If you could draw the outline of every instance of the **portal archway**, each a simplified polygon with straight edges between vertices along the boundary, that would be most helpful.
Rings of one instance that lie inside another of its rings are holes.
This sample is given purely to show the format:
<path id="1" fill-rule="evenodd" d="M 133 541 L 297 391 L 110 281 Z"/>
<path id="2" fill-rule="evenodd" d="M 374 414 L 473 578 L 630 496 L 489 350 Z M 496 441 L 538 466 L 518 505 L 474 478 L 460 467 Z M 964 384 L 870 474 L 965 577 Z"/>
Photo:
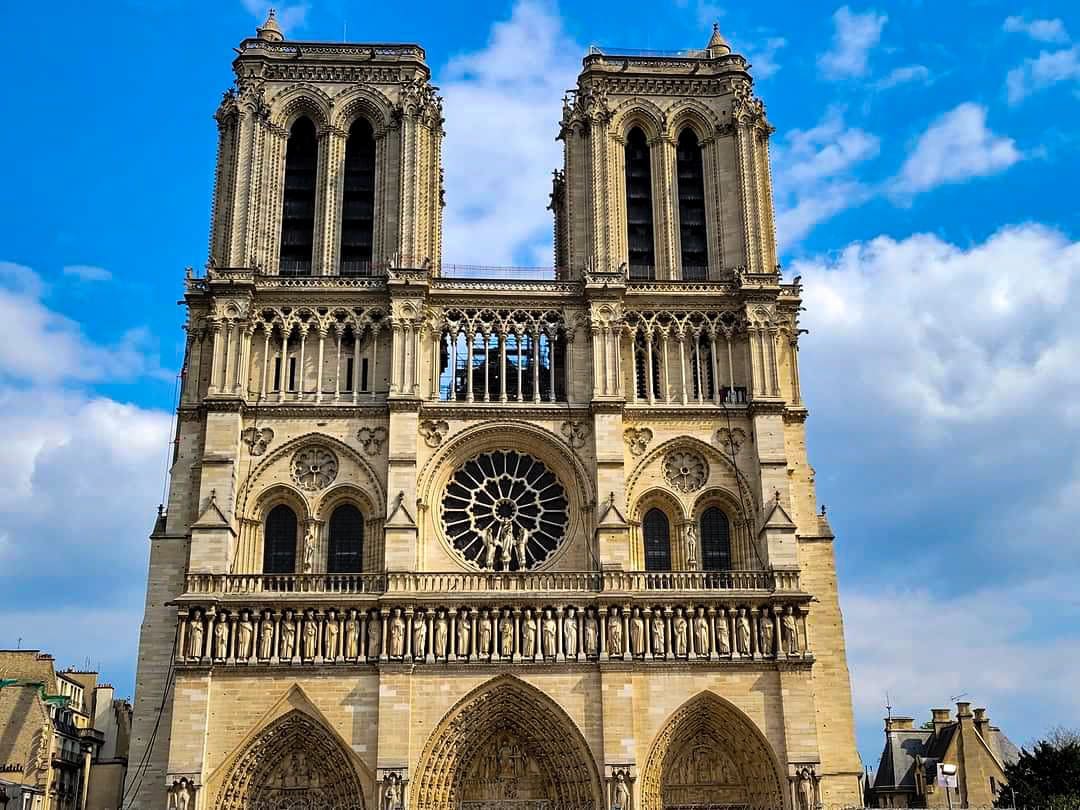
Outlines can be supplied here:
<path id="1" fill-rule="evenodd" d="M 350 810 L 364 810 L 364 800 L 359 776 L 348 752 L 319 722 L 302 711 L 293 710 L 269 724 L 235 759 L 217 794 L 216 810 Z"/>
<path id="2" fill-rule="evenodd" d="M 710 693 L 702 693 L 686 703 L 673 714 L 654 740 L 642 772 L 640 801 L 641 810 L 693 810 L 697 808 L 723 808 L 733 810 L 776 810 L 788 807 L 776 758 L 769 744 L 750 720 L 727 702 Z"/>
<path id="3" fill-rule="evenodd" d="M 516 678 L 503 676 L 473 691 L 454 707 L 432 733 L 426 745 L 413 783 L 412 806 L 415 810 L 597 810 L 603 807 L 598 772 L 586 742 L 570 717 L 547 696 Z"/>

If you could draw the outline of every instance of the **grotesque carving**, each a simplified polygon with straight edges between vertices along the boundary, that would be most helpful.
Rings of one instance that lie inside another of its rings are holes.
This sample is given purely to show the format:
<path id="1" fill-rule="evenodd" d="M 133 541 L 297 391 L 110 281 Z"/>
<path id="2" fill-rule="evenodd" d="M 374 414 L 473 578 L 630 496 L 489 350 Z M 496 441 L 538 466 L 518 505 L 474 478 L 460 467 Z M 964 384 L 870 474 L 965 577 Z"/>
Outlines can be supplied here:
<path id="1" fill-rule="evenodd" d="M 728 456 L 737 455 L 747 436 L 744 430 L 740 428 L 729 429 L 727 428 L 721 428 L 717 430 L 715 435 L 716 443 L 721 452 Z"/>
<path id="2" fill-rule="evenodd" d="M 570 447 L 574 449 L 579 449 L 585 445 L 589 430 L 587 423 L 574 420 L 569 420 L 562 423 L 560 430 Z"/>
<path id="3" fill-rule="evenodd" d="M 669 452 L 664 456 L 663 469 L 665 479 L 674 487 L 681 492 L 688 493 L 696 491 L 704 485 L 708 477 L 708 464 L 701 454 L 689 449 L 677 449 Z"/>
<path id="4" fill-rule="evenodd" d="M 358 430 L 357 438 L 363 449 L 367 455 L 377 455 L 381 450 L 386 438 L 386 429 L 380 425 L 375 427 L 363 427 Z"/>
<path id="5" fill-rule="evenodd" d="M 624 431 L 624 438 L 632 455 L 639 456 L 644 453 L 653 436 L 652 431 L 648 428 L 630 428 Z"/>
<path id="6" fill-rule="evenodd" d="M 418 431 L 427 446 L 434 448 L 439 446 L 449 431 L 449 425 L 447 421 L 443 420 L 423 420 L 419 426 Z"/>
<path id="7" fill-rule="evenodd" d="M 241 434 L 242 441 L 248 448 L 250 455 L 257 456 L 263 455 L 273 439 L 274 433 L 270 427 L 260 428 L 250 427 L 243 430 Z"/>
<path id="8" fill-rule="evenodd" d="M 336 479 L 338 471 L 338 461 L 336 455 L 327 447 L 320 445 L 311 445 L 300 450 L 295 453 L 292 460 L 292 474 L 294 481 L 305 491 L 315 491 L 323 489 Z"/>

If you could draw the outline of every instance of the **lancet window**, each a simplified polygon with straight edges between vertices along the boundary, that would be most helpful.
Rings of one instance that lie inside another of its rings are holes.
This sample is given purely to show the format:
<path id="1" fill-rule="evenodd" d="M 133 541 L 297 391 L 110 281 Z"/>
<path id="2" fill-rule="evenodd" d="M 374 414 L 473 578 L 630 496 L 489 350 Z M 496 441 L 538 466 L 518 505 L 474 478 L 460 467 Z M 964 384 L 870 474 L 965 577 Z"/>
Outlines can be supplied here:
<path id="1" fill-rule="evenodd" d="M 295 573 L 296 564 L 297 520 L 295 512 L 286 504 L 279 504 L 269 511 L 264 528 L 264 541 L 263 572 L 269 574 Z"/>
<path id="2" fill-rule="evenodd" d="M 710 507 L 703 512 L 700 519 L 699 534 L 701 546 L 702 568 L 707 571 L 726 571 L 731 569 L 731 540 L 730 525 L 726 514 L 717 507 Z"/>
<path id="3" fill-rule="evenodd" d="M 304 276 L 312 274 L 316 193 L 317 158 L 318 150 L 315 126 L 308 117 L 300 117 L 292 126 L 288 140 L 286 151 L 280 248 L 280 275 Z"/>
<path id="4" fill-rule="evenodd" d="M 350 127 L 345 154 L 342 205 L 340 266 L 340 276 L 370 275 L 373 251 L 375 184 L 375 140 L 371 125 L 366 119 L 360 118 Z"/>
<path id="5" fill-rule="evenodd" d="M 500 311 L 451 311 L 447 313 L 439 344 L 439 398 L 444 401 L 487 402 L 553 402 L 566 400 L 566 361 L 565 330 L 559 312 Z"/>
<path id="6" fill-rule="evenodd" d="M 702 152 L 696 133 L 689 126 L 679 136 L 676 149 L 680 237 L 680 248 L 682 279 L 687 280 L 705 280 L 708 274 L 708 261 L 704 175 Z"/>
<path id="7" fill-rule="evenodd" d="M 647 571 L 671 571 L 670 523 L 666 514 L 658 508 L 652 508 L 646 514 L 643 521 L 645 560 L 645 567 Z"/>
<path id="8" fill-rule="evenodd" d="M 638 127 L 633 127 L 627 135 L 625 151 L 625 174 L 628 254 L 630 277 L 638 279 L 650 279 L 655 277 L 655 258 L 652 195 L 651 160 L 650 149 L 644 132 Z"/>
<path id="9" fill-rule="evenodd" d="M 329 524 L 329 539 L 327 569 L 327 573 L 358 573 L 362 571 L 363 563 L 364 525 L 362 512 L 351 504 L 342 504 L 333 511 Z"/>

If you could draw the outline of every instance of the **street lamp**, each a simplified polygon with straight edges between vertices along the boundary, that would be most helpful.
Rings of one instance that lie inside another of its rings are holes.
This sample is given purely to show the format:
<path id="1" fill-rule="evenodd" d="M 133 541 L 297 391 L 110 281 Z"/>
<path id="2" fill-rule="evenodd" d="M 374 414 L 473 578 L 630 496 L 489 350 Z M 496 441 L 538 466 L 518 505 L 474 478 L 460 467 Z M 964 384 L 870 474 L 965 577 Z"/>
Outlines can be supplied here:
<path id="1" fill-rule="evenodd" d="M 957 773 L 958 769 L 956 764 L 938 763 L 938 776 L 937 781 L 939 786 L 944 786 L 946 791 L 947 803 L 949 810 L 952 808 L 951 799 L 951 788 L 958 787 Z"/>

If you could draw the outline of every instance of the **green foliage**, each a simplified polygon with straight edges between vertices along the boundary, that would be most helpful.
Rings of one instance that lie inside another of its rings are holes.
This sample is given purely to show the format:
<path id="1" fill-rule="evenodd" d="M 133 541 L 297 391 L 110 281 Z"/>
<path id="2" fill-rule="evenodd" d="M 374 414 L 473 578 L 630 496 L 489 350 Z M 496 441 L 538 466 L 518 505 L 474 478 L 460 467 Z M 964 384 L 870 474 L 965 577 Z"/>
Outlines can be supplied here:
<path id="1" fill-rule="evenodd" d="M 1004 772 L 1009 786 L 1003 790 L 996 803 L 997 808 L 1018 808 L 1037 807 L 1055 810 L 1080 810 L 1080 733 L 1055 728 L 1044 740 L 1036 743 L 1031 750 L 1023 749 L 1017 762 L 1007 765 Z"/>

